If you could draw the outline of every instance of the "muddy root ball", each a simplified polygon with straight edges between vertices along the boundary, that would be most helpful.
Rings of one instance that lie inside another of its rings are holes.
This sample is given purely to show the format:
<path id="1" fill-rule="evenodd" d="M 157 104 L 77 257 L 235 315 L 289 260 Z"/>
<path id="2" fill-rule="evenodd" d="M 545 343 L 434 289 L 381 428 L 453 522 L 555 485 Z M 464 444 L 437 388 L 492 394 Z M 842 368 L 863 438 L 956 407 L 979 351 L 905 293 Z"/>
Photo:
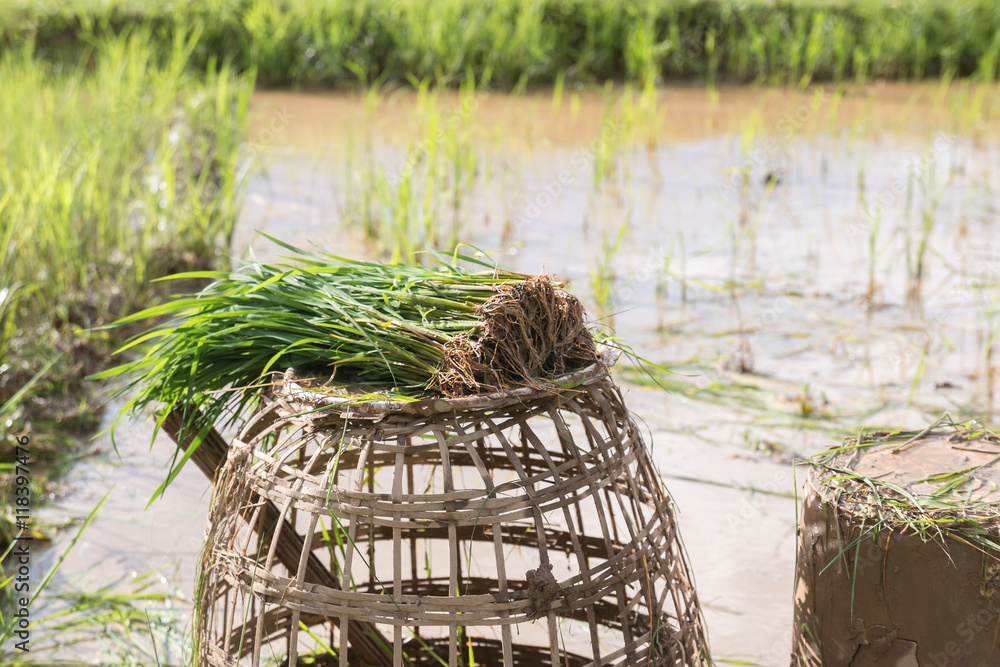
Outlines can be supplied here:
<path id="1" fill-rule="evenodd" d="M 445 357 L 438 372 L 438 385 L 447 396 L 454 397 L 525 386 L 541 386 L 543 380 L 556 378 L 595 362 L 598 357 L 595 342 L 586 324 L 585 312 L 579 300 L 558 288 L 547 275 L 540 275 L 522 282 L 499 285 L 494 296 L 477 310 L 483 322 L 479 330 L 455 337 L 446 344 Z"/>

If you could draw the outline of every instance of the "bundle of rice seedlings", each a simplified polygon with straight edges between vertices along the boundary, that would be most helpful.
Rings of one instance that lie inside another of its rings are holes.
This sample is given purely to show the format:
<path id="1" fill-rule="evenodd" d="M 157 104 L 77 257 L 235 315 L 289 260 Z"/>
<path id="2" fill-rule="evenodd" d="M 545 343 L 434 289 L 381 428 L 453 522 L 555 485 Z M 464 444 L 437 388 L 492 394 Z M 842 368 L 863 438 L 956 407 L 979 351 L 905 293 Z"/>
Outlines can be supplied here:
<path id="1" fill-rule="evenodd" d="M 170 316 L 167 320 L 129 341 L 118 354 L 146 344 L 143 356 L 93 377 L 130 376 L 119 394 L 131 396 L 118 417 L 151 407 L 199 407 L 211 423 L 228 424 L 245 410 L 270 373 L 294 367 L 298 376 L 312 376 L 317 383 L 401 398 L 418 398 L 433 394 L 454 397 L 539 385 L 598 360 L 594 337 L 580 302 L 548 276 L 530 276 L 502 271 L 480 259 L 464 255 L 436 255 L 436 266 L 383 265 L 305 251 L 272 239 L 299 256 L 297 264 L 247 262 L 233 272 L 197 272 L 175 275 L 173 279 L 211 278 L 214 282 L 197 294 L 148 309 L 118 321 L 115 325 Z M 481 270 L 466 270 L 456 265 L 459 259 Z"/>

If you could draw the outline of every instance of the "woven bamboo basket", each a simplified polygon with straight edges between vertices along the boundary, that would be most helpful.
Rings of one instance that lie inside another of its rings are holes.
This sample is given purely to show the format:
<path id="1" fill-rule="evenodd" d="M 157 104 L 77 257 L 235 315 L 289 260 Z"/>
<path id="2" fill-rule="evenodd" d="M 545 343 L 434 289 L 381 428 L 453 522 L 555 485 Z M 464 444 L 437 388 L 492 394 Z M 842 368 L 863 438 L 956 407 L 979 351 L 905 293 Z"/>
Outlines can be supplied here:
<path id="1" fill-rule="evenodd" d="M 710 665 L 701 612 L 669 498 L 651 464 L 643 441 L 607 371 L 608 359 L 561 380 L 549 391 L 523 389 L 495 395 L 410 402 L 352 403 L 304 390 L 288 373 L 279 390 L 267 396 L 234 442 L 216 483 L 208 535 L 200 569 L 197 643 L 201 665 L 497 665 Z"/>

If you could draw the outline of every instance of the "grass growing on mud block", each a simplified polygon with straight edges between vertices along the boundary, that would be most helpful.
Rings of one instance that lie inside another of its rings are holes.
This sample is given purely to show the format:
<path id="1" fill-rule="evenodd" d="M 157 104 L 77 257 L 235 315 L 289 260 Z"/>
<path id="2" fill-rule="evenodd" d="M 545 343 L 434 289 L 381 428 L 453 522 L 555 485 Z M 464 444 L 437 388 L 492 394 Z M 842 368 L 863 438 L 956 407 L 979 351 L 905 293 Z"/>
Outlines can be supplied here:
<path id="1" fill-rule="evenodd" d="M 70 434 L 92 431 L 98 422 L 92 385 L 84 384 L 84 375 L 107 366 L 117 341 L 94 328 L 147 306 L 164 292 L 150 280 L 179 270 L 216 267 L 230 241 L 239 201 L 238 147 L 246 131 L 246 111 L 253 80 L 222 66 L 200 76 L 191 71 L 191 53 L 198 43 L 198 34 L 177 30 L 154 50 L 148 30 L 136 29 L 127 34 L 92 40 L 87 57 L 57 67 L 40 56 L 41 47 L 28 44 L 8 49 L 0 55 L 0 221 L 0 414 L 10 433 L 30 433 L 34 463 L 58 467 L 73 444 Z M 9 515 L 0 520 L 0 547 L 9 536 Z M 37 468 L 33 479 L 44 485 L 43 469 Z"/>
<path id="2" fill-rule="evenodd" d="M 312 375 L 316 385 L 333 384 L 332 391 L 344 394 L 343 385 L 394 397 L 416 398 L 435 393 L 452 397 L 543 385 L 548 381 L 598 361 L 597 349 L 580 302 L 546 277 L 508 273 L 473 257 L 439 254 L 437 267 L 389 265 L 348 260 L 325 254 L 309 253 L 281 244 L 301 256 L 298 265 L 249 263 L 237 271 L 178 275 L 216 279 L 193 297 L 182 298 L 122 320 L 119 325 L 170 314 L 174 319 L 134 338 L 121 352 L 154 341 L 140 358 L 104 372 L 99 377 L 131 376 L 121 393 L 133 395 L 121 413 L 162 406 L 162 413 L 189 405 L 202 406 L 210 423 L 243 415 L 269 373 L 294 367 L 300 376 Z M 454 260 L 470 261 L 477 271 L 459 268 Z"/>
<path id="3" fill-rule="evenodd" d="M 86 46 L 87 29 L 115 33 L 138 20 L 152 24 L 158 48 L 169 50 L 169 40 L 162 37 L 176 28 L 202 28 L 191 58 L 195 69 L 204 69 L 212 59 L 241 68 L 257 67 L 263 85 L 330 86 L 357 85 L 357 70 L 401 82 L 429 77 L 442 83 L 456 83 L 471 75 L 507 87 L 557 80 L 563 74 L 569 82 L 602 82 L 607 78 L 649 81 L 659 78 L 754 81 L 803 85 L 812 80 L 854 80 L 967 76 L 994 81 L 1000 61 L 1000 6 L 992 0 L 930 0 L 896 3 L 885 0 L 799 0 L 777 3 L 767 0 L 511 0 L 484 2 L 477 0 L 220 0 L 188 4 L 173 0 L 86 0 L 69 8 L 52 0 L 18 0 L 0 9 L 0 44 L 4 49 L 34 38 L 51 58 L 75 58 Z"/>
<path id="4" fill-rule="evenodd" d="M 990 470 L 1000 459 L 1000 437 L 975 422 L 958 424 L 947 414 L 921 431 L 869 432 L 848 440 L 844 444 L 812 457 L 809 463 L 825 474 L 824 501 L 868 522 L 870 532 L 889 529 L 917 535 L 924 541 L 939 540 L 943 545 L 945 537 L 950 536 L 975 545 L 993 559 L 1000 559 L 1000 519 L 998 513 L 1000 498 L 996 485 L 990 478 Z M 893 454 L 935 437 L 947 437 L 953 443 L 952 449 L 971 451 L 983 455 L 970 464 L 958 457 L 951 467 L 967 463 L 963 469 L 945 471 L 903 484 L 879 479 L 886 474 L 868 478 L 852 468 L 865 449 L 892 447 Z"/>

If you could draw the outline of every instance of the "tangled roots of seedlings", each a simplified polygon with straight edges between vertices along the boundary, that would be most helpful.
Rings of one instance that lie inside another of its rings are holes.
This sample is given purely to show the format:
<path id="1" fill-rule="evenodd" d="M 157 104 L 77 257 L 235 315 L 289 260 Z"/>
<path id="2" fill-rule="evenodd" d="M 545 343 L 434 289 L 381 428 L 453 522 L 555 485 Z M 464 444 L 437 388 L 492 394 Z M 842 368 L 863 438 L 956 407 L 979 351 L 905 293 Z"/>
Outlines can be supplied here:
<path id="1" fill-rule="evenodd" d="M 438 371 L 437 384 L 445 395 L 453 397 L 526 386 L 540 386 L 540 380 L 552 379 L 586 366 L 597 360 L 596 344 L 585 322 L 585 312 L 579 300 L 556 287 L 548 276 L 541 275 L 522 282 L 500 285 L 495 295 L 478 309 L 483 322 L 479 331 L 458 336 L 447 343 L 445 357 Z"/>

